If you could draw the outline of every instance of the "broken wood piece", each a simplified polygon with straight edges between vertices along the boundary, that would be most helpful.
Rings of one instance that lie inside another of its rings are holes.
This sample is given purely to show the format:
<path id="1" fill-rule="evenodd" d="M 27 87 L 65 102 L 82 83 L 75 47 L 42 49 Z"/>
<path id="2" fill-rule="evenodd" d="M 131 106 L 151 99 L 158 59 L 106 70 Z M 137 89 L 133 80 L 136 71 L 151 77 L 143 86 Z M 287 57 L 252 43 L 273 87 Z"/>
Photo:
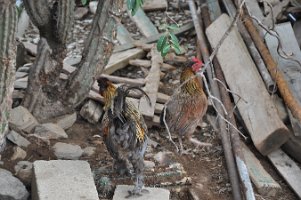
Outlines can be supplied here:
<path id="1" fill-rule="evenodd" d="M 257 190 L 259 194 L 270 197 L 275 197 L 277 194 L 281 189 L 280 185 L 279 185 L 263 167 L 260 162 L 256 157 L 244 143 L 240 143 L 242 144 L 242 150 L 250 176 L 251 179 Z"/>
<path id="2" fill-rule="evenodd" d="M 187 57 L 182 56 L 178 56 L 174 53 L 169 53 L 164 57 L 164 61 L 179 63 L 184 63 L 188 61 Z"/>
<path id="3" fill-rule="evenodd" d="M 133 60 L 129 60 L 129 64 L 134 66 L 148 68 L 151 66 L 151 62 L 150 60 L 136 59 L 131 59 Z"/>
<path id="4" fill-rule="evenodd" d="M 140 48 L 144 50 L 144 51 L 148 51 L 149 52 L 154 45 L 152 44 L 143 43 L 140 41 L 134 41 L 134 45 L 138 48 Z"/>
<path id="5" fill-rule="evenodd" d="M 251 57 L 240 35 L 235 26 L 221 45 L 217 53 L 217 56 L 227 82 L 230 88 L 234 93 L 240 96 L 234 95 L 235 102 L 253 141 L 257 149 L 264 155 L 268 154 L 279 147 L 289 139 L 289 131 L 278 116 L 277 111 L 270 97 Z M 206 33 L 211 46 L 215 49 L 221 38 L 231 24 L 231 20 L 227 15 L 223 14 L 207 28 Z"/>
<path id="6" fill-rule="evenodd" d="M 160 122 L 160 116 L 156 115 L 154 115 L 154 117 L 152 119 L 146 120 L 146 125 L 147 123 L 148 128 L 152 128 L 153 126 L 157 127 L 161 127 Z"/>
<path id="7" fill-rule="evenodd" d="M 171 71 L 176 69 L 176 67 L 166 63 L 163 63 L 161 67 L 161 69 L 163 72 L 167 71 Z"/>
<path id="8" fill-rule="evenodd" d="M 145 12 L 150 11 L 165 10 L 166 10 L 167 6 L 167 0 L 147 0 L 144 2 L 142 7 Z"/>
<path id="9" fill-rule="evenodd" d="M 134 16 L 133 17 L 129 10 L 129 12 L 128 12 L 131 19 L 136 24 L 138 28 L 144 36 L 149 37 L 153 36 L 154 35 L 159 34 L 158 30 L 157 29 L 153 23 L 151 21 L 146 15 L 142 9 L 140 8 L 139 8 Z"/>
<path id="10" fill-rule="evenodd" d="M 133 43 L 134 41 L 130 34 L 124 26 L 119 22 L 117 25 L 117 40 L 118 40 L 120 44 L 125 44 L 129 42 L 129 43 Z"/>
<path id="11" fill-rule="evenodd" d="M 295 162 L 281 150 L 279 149 L 267 155 L 269 159 L 277 170 L 285 180 L 287 183 L 293 190 L 300 199 L 301 197 L 301 189 L 300 191 L 301 185 L 301 170 Z"/>
<path id="12" fill-rule="evenodd" d="M 174 33 L 177 37 L 178 36 L 190 30 L 194 27 L 192 22 L 191 22 L 182 26 L 178 29 L 174 31 Z M 166 33 L 158 33 L 160 34 L 156 34 L 144 39 L 142 39 L 136 42 L 144 43 L 148 43 L 147 44 L 155 42 L 163 35 Z M 113 52 L 115 53 L 123 51 L 136 47 L 136 45 L 129 42 L 129 43 L 122 45 L 120 45 L 115 47 Z"/>
<path id="13" fill-rule="evenodd" d="M 121 83 L 128 84 L 132 86 L 136 86 L 140 87 L 145 85 L 145 80 L 141 78 L 134 79 L 122 77 L 109 75 L 103 74 L 100 76 L 106 78 L 109 80 L 115 83 Z"/>
<path id="14" fill-rule="evenodd" d="M 137 58 L 141 58 L 145 56 L 145 52 L 141 49 L 135 48 L 136 49 L 131 49 L 121 52 L 112 54 L 109 61 L 104 70 L 104 74 L 111 74 L 116 71 L 120 69 L 121 69 L 129 64 L 129 60 Z"/>
<path id="15" fill-rule="evenodd" d="M 288 54 L 292 54 L 291 58 L 295 60 L 286 59 L 279 55 L 277 51 L 278 45 L 278 40 L 274 37 L 267 34 L 265 38 L 267 45 L 272 56 L 274 60 L 278 62 L 278 67 L 282 72 L 287 83 L 295 98 L 297 102 L 301 105 L 301 65 L 300 67 L 301 61 L 301 52 L 291 24 L 288 21 L 287 23 L 277 24 L 275 27 L 275 32 L 276 30 L 281 41 L 282 46 L 282 50 Z M 289 116 L 295 136 L 301 137 L 301 122 L 292 116 L 291 112 L 289 110 Z M 297 60 L 300 64 L 296 63 Z"/>
<path id="16" fill-rule="evenodd" d="M 72 66 L 65 62 L 63 64 L 63 73 L 68 74 L 70 74 L 76 70 L 77 68 Z"/>
<path id="17" fill-rule="evenodd" d="M 150 99 L 151 106 L 149 103 L 146 97 L 142 97 L 140 101 L 139 109 L 141 113 L 145 116 L 146 119 L 152 119 L 154 115 L 155 111 L 155 104 L 157 100 L 159 84 L 160 80 L 160 67 L 163 62 L 163 60 L 160 54 L 156 49 L 156 47 L 154 47 L 151 51 L 152 57 L 151 61 L 152 65 L 150 69 L 149 74 L 146 78 L 146 83 L 144 91 L 146 92 Z"/>
<path id="18" fill-rule="evenodd" d="M 34 44 L 30 42 L 26 41 L 27 42 L 23 42 L 23 44 L 25 48 L 29 53 L 30 55 L 35 56 L 37 55 L 37 45 Z"/>
<path id="19" fill-rule="evenodd" d="M 162 111 L 164 107 L 164 104 L 156 103 L 155 106 L 155 114 L 161 114 Z"/>

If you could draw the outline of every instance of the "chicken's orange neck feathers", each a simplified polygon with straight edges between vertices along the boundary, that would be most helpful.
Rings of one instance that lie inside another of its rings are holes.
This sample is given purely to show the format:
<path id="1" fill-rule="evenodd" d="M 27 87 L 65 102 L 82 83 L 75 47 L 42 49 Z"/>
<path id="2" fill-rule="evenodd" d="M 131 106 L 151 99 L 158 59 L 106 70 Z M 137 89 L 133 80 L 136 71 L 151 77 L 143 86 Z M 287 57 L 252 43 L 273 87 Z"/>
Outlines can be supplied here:
<path id="1" fill-rule="evenodd" d="M 180 80 L 180 84 L 181 83 L 187 82 L 183 85 L 182 90 L 182 91 L 187 92 L 191 95 L 198 94 L 203 94 L 202 84 L 201 83 L 197 77 L 195 75 L 195 74 L 191 68 L 185 68 L 181 74 Z M 195 77 L 193 77 L 194 75 Z"/>
<path id="2" fill-rule="evenodd" d="M 104 101 L 105 105 L 104 106 L 105 110 L 109 108 L 111 105 L 112 99 L 114 98 L 116 90 L 116 87 L 114 85 L 110 83 L 107 88 L 103 93 Z"/>

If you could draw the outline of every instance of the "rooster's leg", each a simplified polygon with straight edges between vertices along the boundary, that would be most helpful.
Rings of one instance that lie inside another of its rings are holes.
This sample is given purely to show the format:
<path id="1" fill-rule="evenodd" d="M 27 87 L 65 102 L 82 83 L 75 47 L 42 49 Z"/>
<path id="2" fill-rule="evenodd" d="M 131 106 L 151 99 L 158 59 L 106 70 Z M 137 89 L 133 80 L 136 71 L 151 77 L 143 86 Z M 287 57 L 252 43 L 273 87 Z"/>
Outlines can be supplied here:
<path id="1" fill-rule="evenodd" d="M 136 176 L 136 181 L 134 189 L 132 191 L 128 191 L 129 193 L 129 195 L 125 197 L 127 198 L 135 196 L 139 196 L 143 195 L 140 193 L 145 193 L 149 192 L 145 189 L 142 189 L 144 185 L 144 178 L 143 174 L 144 168 L 144 160 L 142 154 L 141 156 L 141 152 L 135 152 L 130 158 L 130 160 L 133 166 Z"/>

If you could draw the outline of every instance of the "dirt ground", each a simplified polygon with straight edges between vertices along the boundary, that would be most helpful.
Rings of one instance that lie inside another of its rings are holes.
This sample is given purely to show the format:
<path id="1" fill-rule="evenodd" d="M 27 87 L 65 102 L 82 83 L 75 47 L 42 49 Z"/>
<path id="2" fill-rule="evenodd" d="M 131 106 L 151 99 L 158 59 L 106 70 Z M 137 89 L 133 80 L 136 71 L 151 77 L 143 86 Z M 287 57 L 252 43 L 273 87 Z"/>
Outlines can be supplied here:
<path id="1" fill-rule="evenodd" d="M 195 136 L 203 142 L 209 142 L 214 145 L 210 148 L 204 148 L 194 149 L 194 146 L 184 143 L 185 148 L 192 148 L 192 155 L 187 155 L 181 156 L 175 152 L 175 147 L 168 140 L 164 129 L 154 127 L 149 129 L 149 137 L 156 145 L 150 145 L 145 156 L 145 160 L 152 161 L 157 165 L 154 168 L 146 170 L 145 186 L 156 187 L 170 188 L 172 200 L 189 200 L 194 198 L 190 195 L 194 193 L 202 200 L 231 200 L 231 186 L 228 178 L 224 156 L 219 133 L 215 132 L 209 122 L 205 121 L 204 125 L 196 131 Z M 88 146 L 96 147 L 96 153 L 92 156 L 79 158 L 89 162 L 93 171 L 97 188 L 101 199 L 110 199 L 112 195 L 112 191 L 106 194 L 103 189 L 101 183 L 103 177 L 108 177 L 114 187 L 115 184 L 134 184 L 130 177 L 118 177 L 112 170 L 112 159 L 106 149 L 101 137 L 97 125 L 93 125 L 84 120 L 78 115 L 78 120 L 71 128 L 67 130 L 68 139 L 52 140 L 50 145 L 42 141 L 32 137 L 28 138 L 32 143 L 26 150 L 28 156 L 24 159 L 32 162 L 36 160 L 47 160 L 56 159 L 51 148 L 56 142 L 63 142 L 72 144 L 76 144 L 84 148 Z M 256 193 L 256 199 L 261 200 L 296 200 L 297 198 L 291 191 L 285 183 L 283 179 L 277 174 L 266 158 L 254 151 L 266 169 L 281 186 L 282 188 L 277 197 L 271 198 L 261 196 Z M 86 19 L 76 21 L 74 35 L 75 41 L 79 41 L 85 38 L 92 16 L 88 16 Z M 7 147 L 1 158 L 4 163 L 1 167 L 9 170 L 14 174 L 14 167 L 18 161 L 10 161 L 14 145 L 8 141 Z M 179 70 L 165 75 L 162 80 L 165 86 L 159 89 L 167 93 L 171 93 L 175 87 L 174 81 L 179 79 Z M 190 13 L 186 10 L 176 10 L 172 9 L 168 11 L 169 17 L 173 18 L 180 26 L 190 20 Z M 143 72 L 134 67 L 129 66 L 119 71 L 115 72 L 115 75 L 131 77 L 144 77 Z M 188 38 L 182 37 L 180 40 L 187 50 L 187 56 L 195 54 L 195 41 L 194 37 Z M 135 39 L 141 38 L 141 34 L 137 29 L 134 23 L 133 24 L 126 15 L 122 20 Z M 164 18 L 163 12 L 152 12 L 147 14 L 154 24 L 159 28 Z M 154 161 L 154 155 L 159 152 L 170 152 L 162 165 Z M 79 54 L 83 44 L 77 43 L 75 48 L 69 49 L 69 55 L 75 55 Z M 34 38 L 37 30 L 33 30 L 26 36 Z M 249 144 L 250 148 L 255 149 Z"/>
<path id="2" fill-rule="evenodd" d="M 193 199 L 190 194 L 194 193 L 202 200 L 217 200 L 222 199 L 227 200 L 231 200 L 231 188 L 227 174 L 220 138 L 217 133 L 213 131 L 209 124 L 204 128 L 200 128 L 196 133 L 197 138 L 203 141 L 212 143 L 214 147 L 195 149 L 190 144 L 184 143 L 184 147 L 194 149 L 192 155 L 185 155 L 181 156 L 175 152 L 175 147 L 169 142 L 163 129 L 153 128 L 149 129 L 149 136 L 158 146 L 150 145 L 145 156 L 145 160 L 153 161 L 157 164 L 152 170 L 147 169 L 145 172 L 146 177 L 145 182 L 145 186 L 168 188 L 171 192 L 171 200 L 189 200 Z M 100 133 L 96 125 L 90 124 L 79 117 L 77 121 L 67 132 L 69 139 L 52 140 L 50 145 L 49 145 L 32 137 L 28 139 L 33 143 L 26 149 L 27 155 L 26 160 L 33 162 L 36 160 L 49 160 L 56 159 L 51 148 L 57 141 L 80 145 L 82 149 L 88 146 L 96 147 L 96 153 L 92 156 L 88 157 L 82 156 L 79 160 L 85 160 L 89 162 L 93 171 L 97 188 L 101 199 L 110 199 L 113 193 L 104 194 L 104 190 L 101 186 L 101 178 L 107 177 L 112 181 L 113 189 L 116 184 L 134 184 L 130 177 L 120 177 L 112 171 L 112 159 L 106 149 L 101 137 L 97 137 Z M 266 159 L 258 155 L 264 166 L 274 178 L 281 185 L 282 190 L 277 197 L 280 200 L 295 200 L 297 199 L 287 186 L 281 177 L 278 176 Z M 10 161 L 13 151 L 13 144 L 8 143 L 6 150 L 2 155 L 2 160 L 4 164 L 2 167 L 14 173 L 14 167 L 18 161 Z M 158 152 L 171 152 L 165 161 L 162 165 L 154 161 L 153 156 Z M 275 198 L 268 198 L 257 195 L 257 200 L 274 200 Z"/>

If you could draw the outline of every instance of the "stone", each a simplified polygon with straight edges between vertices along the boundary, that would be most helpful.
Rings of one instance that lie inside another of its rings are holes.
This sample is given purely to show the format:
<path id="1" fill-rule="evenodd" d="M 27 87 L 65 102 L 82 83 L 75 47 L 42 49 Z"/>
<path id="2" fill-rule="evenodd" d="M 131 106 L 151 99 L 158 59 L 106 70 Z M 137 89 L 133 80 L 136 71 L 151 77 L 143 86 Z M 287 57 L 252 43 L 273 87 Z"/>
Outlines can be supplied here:
<path id="1" fill-rule="evenodd" d="M 169 200 L 170 192 L 169 190 L 161 188 L 156 188 L 146 187 L 145 189 L 149 191 L 149 193 L 143 193 L 143 195 L 138 197 L 135 197 L 135 200 L 159 200 L 157 199 L 164 200 Z M 113 198 L 113 200 L 124 200 L 127 195 L 128 195 L 128 191 L 133 190 L 134 186 L 124 185 L 117 185 Z"/>
<path id="2" fill-rule="evenodd" d="M 27 133 L 31 133 L 35 126 L 39 124 L 38 123 L 34 116 L 24 107 L 23 106 L 19 106 L 17 107 L 12 109 L 10 114 L 9 125 L 12 129 L 21 130 Z"/>
<path id="3" fill-rule="evenodd" d="M 11 130 L 7 136 L 8 141 L 9 140 L 20 147 L 25 147 L 25 148 L 32 143 L 29 142 L 29 141 L 18 133 L 13 130 L 12 131 Z"/>
<path id="4" fill-rule="evenodd" d="M 64 63 L 68 63 L 67 64 L 72 66 L 78 64 L 81 60 L 82 57 L 80 56 L 69 56 L 64 59 Z"/>
<path id="5" fill-rule="evenodd" d="M 159 165 L 164 165 L 164 166 L 169 164 L 172 163 L 171 159 L 169 155 L 172 153 L 170 152 L 158 152 L 158 153 L 154 155 L 154 157 L 155 161 L 159 163 Z"/>
<path id="6" fill-rule="evenodd" d="M 33 164 L 31 162 L 27 161 L 19 161 L 15 166 L 14 168 L 16 177 L 18 177 L 26 186 L 30 186 L 31 185 L 32 175 L 32 170 Z"/>
<path id="7" fill-rule="evenodd" d="M 76 122 L 77 116 L 76 112 L 74 112 L 74 113 L 61 116 L 50 120 L 50 122 L 54 123 L 58 125 L 65 130 L 69 128 Z"/>
<path id="8" fill-rule="evenodd" d="M 21 181 L 12 175 L 11 172 L 8 171 L 4 169 L 0 169 L 0 199 L 3 200 L 27 200 L 29 196 L 29 194 L 24 185 Z"/>
<path id="9" fill-rule="evenodd" d="M 83 107 L 82 107 L 80 111 L 80 115 L 89 122 L 93 124 L 97 123 L 99 120 L 103 112 L 103 110 L 101 106 L 94 101 L 93 100 L 89 100 L 89 101 L 85 103 Z"/>
<path id="10" fill-rule="evenodd" d="M 97 7 L 98 3 L 97 1 L 91 1 L 89 4 L 89 10 L 92 14 L 96 14 Z"/>
<path id="11" fill-rule="evenodd" d="M 89 147 L 91 146 L 84 148 L 83 151 L 83 155 L 86 156 L 92 156 L 94 153 L 95 155 L 96 147 Z"/>
<path id="12" fill-rule="evenodd" d="M 17 71 L 15 75 L 15 78 L 18 79 L 22 78 L 29 75 L 27 74 L 29 73 Z"/>
<path id="13" fill-rule="evenodd" d="M 28 85 L 28 81 L 23 81 L 25 80 L 19 81 L 21 80 L 16 80 L 14 83 L 14 88 L 17 89 L 26 89 Z"/>
<path id="14" fill-rule="evenodd" d="M 89 164 L 88 162 L 84 161 L 57 160 L 45 161 L 35 161 L 33 164 L 33 173 L 32 196 L 32 200 L 64 200 L 68 199 L 77 200 L 99 200 L 98 196 Z"/>
<path id="15" fill-rule="evenodd" d="M 80 146 L 76 145 L 69 144 L 65 143 L 57 142 L 53 147 L 54 153 L 58 159 L 67 159 L 74 160 L 79 159 L 79 158 L 83 153 L 83 151 Z"/>
<path id="16" fill-rule="evenodd" d="M 18 72 L 30 73 L 29 72 L 30 68 L 32 65 L 32 63 L 28 63 L 24 65 L 23 66 L 18 68 L 17 71 Z"/>
<path id="17" fill-rule="evenodd" d="M 17 146 L 15 147 L 14 148 L 14 152 L 11 158 L 11 160 L 16 160 L 20 159 L 21 160 L 25 159 L 26 155 L 27 155 L 26 151 L 25 151 L 21 148 Z"/>
<path id="18" fill-rule="evenodd" d="M 155 163 L 152 161 L 145 160 L 144 162 L 146 170 L 147 169 L 151 169 L 155 167 Z"/>
<path id="19" fill-rule="evenodd" d="M 34 134 L 40 137 L 46 138 L 49 139 L 55 139 L 68 138 L 68 136 L 64 130 L 64 129 L 57 125 L 58 124 L 48 123 L 44 123 L 46 124 L 41 124 L 36 126 L 34 132 Z"/>

